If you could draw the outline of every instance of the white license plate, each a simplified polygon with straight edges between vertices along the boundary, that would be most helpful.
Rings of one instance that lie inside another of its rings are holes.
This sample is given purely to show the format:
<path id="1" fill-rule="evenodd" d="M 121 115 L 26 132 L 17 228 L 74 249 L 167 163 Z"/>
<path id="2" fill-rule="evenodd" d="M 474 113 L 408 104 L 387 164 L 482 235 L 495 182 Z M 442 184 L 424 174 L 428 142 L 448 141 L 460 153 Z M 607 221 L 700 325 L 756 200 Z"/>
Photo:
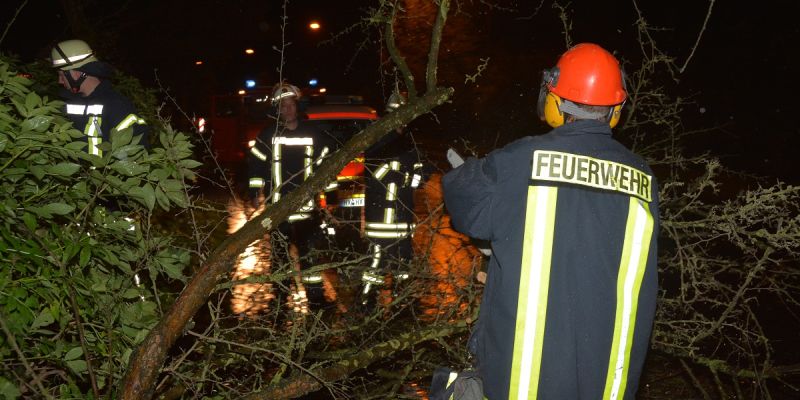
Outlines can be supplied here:
<path id="1" fill-rule="evenodd" d="M 365 199 L 363 198 L 348 198 L 350 199 L 345 199 L 341 201 L 340 200 L 339 206 L 342 207 L 364 207 L 365 203 Z"/>

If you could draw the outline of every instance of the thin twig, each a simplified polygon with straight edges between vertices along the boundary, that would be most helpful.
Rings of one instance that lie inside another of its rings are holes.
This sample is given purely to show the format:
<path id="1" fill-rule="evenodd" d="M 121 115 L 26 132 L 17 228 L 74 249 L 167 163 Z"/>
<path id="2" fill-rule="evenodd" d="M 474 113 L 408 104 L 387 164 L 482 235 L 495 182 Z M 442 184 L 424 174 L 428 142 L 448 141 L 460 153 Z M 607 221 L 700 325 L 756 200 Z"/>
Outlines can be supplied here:
<path id="1" fill-rule="evenodd" d="M 7 24 L 3 33 L 0 37 L 0 45 L 1 45 L 8 32 L 18 16 L 21 11 L 26 5 L 28 2 L 28 0 L 24 0 L 20 6 L 17 9 L 14 15 L 10 21 Z"/>
<path id="2" fill-rule="evenodd" d="M 20 359 L 41 393 L 41 395 L 49 399 L 53 398 L 45 389 L 42 384 L 41 380 L 34 371 L 18 344 L 12 332 L 8 328 L 5 322 L 4 314 L 0 310 L 0 326 L 5 334 L 10 345 L 18 355 Z"/>
<path id="3" fill-rule="evenodd" d="M 694 54 L 697 48 L 705 30 L 708 22 L 710 18 L 715 1 L 716 0 L 710 0 L 709 7 L 702 26 L 695 43 L 693 46 L 689 55 L 682 66 L 680 67 L 679 72 L 683 73 Z"/>

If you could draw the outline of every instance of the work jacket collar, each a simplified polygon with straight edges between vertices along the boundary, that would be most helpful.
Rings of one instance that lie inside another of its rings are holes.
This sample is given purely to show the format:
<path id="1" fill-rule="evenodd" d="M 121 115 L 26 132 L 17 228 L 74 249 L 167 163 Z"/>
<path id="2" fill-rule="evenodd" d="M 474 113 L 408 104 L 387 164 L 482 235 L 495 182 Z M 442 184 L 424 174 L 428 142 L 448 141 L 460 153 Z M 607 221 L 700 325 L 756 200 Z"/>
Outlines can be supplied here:
<path id="1" fill-rule="evenodd" d="M 596 120 L 579 120 L 565 124 L 555 129 L 555 133 L 563 135 L 590 134 L 598 134 L 611 136 L 612 132 L 610 127 L 607 122 Z"/>

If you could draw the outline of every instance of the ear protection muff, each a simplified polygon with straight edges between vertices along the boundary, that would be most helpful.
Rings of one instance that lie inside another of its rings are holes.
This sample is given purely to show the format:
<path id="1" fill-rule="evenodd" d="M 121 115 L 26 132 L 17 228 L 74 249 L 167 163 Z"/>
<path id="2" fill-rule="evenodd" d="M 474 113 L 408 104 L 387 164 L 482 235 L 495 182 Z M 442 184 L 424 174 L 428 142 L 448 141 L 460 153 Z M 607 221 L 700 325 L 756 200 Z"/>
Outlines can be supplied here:
<path id="1" fill-rule="evenodd" d="M 565 116 L 562 110 L 562 104 L 564 100 L 559 96 L 549 90 L 549 88 L 555 86 L 558 80 L 559 72 L 558 67 L 551 68 L 553 69 L 544 70 L 537 103 L 537 113 L 542 121 L 554 128 L 561 126 L 565 123 Z M 621 110 L 626 102 L 610 107 L 607 119 L 609 125 L 612 129 L 617 125 L 621 117 Z M 620 69 L 622 76 L 622 86 L 627 94 L 626 78 L 624 70 Z"/>
<path id="2" fill-rule="evenodd" d="M 565 114 L 561 109 L 562 101 L 561 97 L 552 92 L 548 92 L 545 97 L 543 109 L 543 120 L 549 125 L 554 128 L 564 125 L 565 121 Z"/>
<path id="3" fill-rule="evenodd" d="M 608 119 L 607 119 L 610 127 L 613 128 L 617 125 L 620 119 L 621 115 L 621 111 L 625 103 L 625 100 L 620 104 L 616 105 L 612 107 L 609 113 Z M 626 80 L 626 74 L 623 68 L 620 68 L 622 86 L 627 98 L 628 90 Z"/>

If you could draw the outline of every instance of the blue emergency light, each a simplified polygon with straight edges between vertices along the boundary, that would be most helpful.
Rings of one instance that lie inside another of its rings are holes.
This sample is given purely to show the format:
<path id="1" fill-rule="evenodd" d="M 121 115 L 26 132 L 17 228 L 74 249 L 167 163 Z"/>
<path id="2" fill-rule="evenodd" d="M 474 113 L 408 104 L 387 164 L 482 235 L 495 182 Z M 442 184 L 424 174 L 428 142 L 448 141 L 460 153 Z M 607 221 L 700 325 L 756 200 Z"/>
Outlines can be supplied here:
<path id="1" fill-rule="evenodd" d="M 309 85 L 312 86 L 316 86 L 318 84 L 318 80 L 316 79 L 313 79 L 309 80 Z"/>
<path id="2" fill-rule="evenodd" d="M 245 86 L 248 88 L 252 88 L 256 86 L 256 84 L 255 80 L 246 80 L 245 82 Z"/>

